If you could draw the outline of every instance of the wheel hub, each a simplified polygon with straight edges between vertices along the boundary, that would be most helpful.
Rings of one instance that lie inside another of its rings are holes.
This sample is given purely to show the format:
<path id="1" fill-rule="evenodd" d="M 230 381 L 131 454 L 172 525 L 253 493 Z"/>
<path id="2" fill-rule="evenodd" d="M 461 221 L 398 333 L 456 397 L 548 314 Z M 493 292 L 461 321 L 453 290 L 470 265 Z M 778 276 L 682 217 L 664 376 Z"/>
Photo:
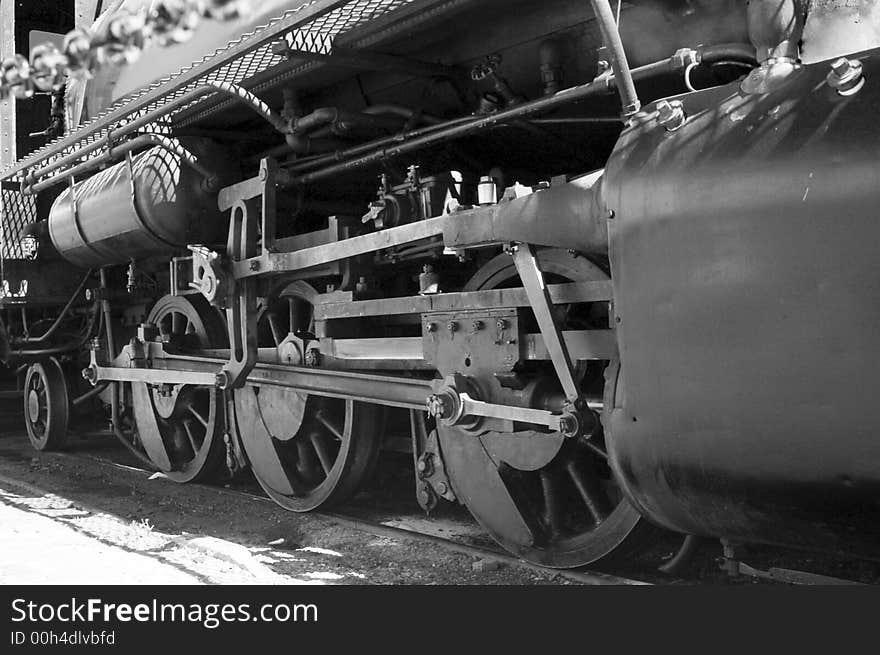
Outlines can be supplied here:
<path id="1" fill-rule="evenodd" d="M 28 395 L 28 414 L 32 422 L 35 421 L 39 414 L 40 404 L 39 396 L 36 390 L 32 389 Z"/>

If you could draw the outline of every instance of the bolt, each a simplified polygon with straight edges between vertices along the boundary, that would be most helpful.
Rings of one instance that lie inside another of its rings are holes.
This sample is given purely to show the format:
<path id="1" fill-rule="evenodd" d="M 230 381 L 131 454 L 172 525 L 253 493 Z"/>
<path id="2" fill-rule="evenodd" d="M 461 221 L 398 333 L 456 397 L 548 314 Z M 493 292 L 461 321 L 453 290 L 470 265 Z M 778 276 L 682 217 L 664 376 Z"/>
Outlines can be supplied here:
<path id="1" fill-rule="evenodd" d="M 841 57 L 834 61 L 831 65 L 832 70 L 838 77 L 842 77 L 848 72 L 852 69 L 852 64 L 847 58 Z"/>
<path id="2" fill-rule="evenodd" d="M 503 330 L 507 328 L 507 321 L 504 319 L 498 319 L 496 323 L 496 326 L 498 330 Z"/>
<path id="3" fill-rule="evenodd" d="M 447 328 L 450 333 L 454 333 L 458 330 L 458 326 L 457 322 L 454 321 L 450 321 L 447 326 Z"/>
<path id="4" fill-rule="evenodd" d="M 425 328 L 427 332 L 431 333 L 436 331 L 437 327 L 436 323 L 432 322 L 430 322 L 426 324 Z"/>
<path id="5" fill-rule="evenodd" d="M 215 374 L 215 386 L 221 389 L 226 389 L 229 385 L 229 374 L 225 371 L 221 371 Z"/>
<path id="6" fill-rule="evenodd" d="M 311 367 L 317 367 L 320 363 L 320 351 L 315 348 L 311 348 L 306 352 L 305 361 L 306 366 Z"/>
<path id="7" fill-rule="evenodd" d="M 484 325 L 482 320 L 474 320 L 472 323 L 472 328 L 474 332 L 476 332 L 482 329 Z"/>
<path id="8" fill-rule="evenodd" d="M 428 505 L 430 502 L 432 497 L 430 487 L 426 484 L 422 484 L 419 490 L 419 499 L 423 505 Z"/>
<path id="9" fill-rule="evenodd" d="M 560 431 L 564 436 L 569 437 L 575 436 L 578 432 L 579 424 L 577 417 L 571 414 L 567 414 L 560 417 L 559 424 Z"/>
<path id="10" fill-rule="evenodd" d="M 448 487 L 446 483 L 442 481 L 441 481 L 437 483 L 437 492 L 441 495 L 443 495 L 447 493 L 448 489 Z"/>
<path id="11" fill-rule="evenodd" d="M 449 412 L 449 404 L 446 398 L 440 395 L 432 394 L 434 395 L 429 396 L 426 402 L 426 408 L 429 415 L 436 418 L 442 418 Z"/>
<path id="12" fill-rule="evenodd" d="M 669 132 L 674 132 L 683 126 L 686 121 L 686 116 L 681 101 L 672 101 L 662 100 L 656 103 L 657 118 L 658 124 L 665 128 Z"/>
<path id="13" fill-rule="evenodd" d="M 841 95 L 846 96 L 852 95 L 859 91 L 864 83 L 862 63 L 858 60 L 852 60 L 842 57 L 834 61 L 831 65 L 831 70 L 826 78 L 827 84 Z"/>
<path id="14" fill-rule="evenodd" d="M 256 271 L 260 270 L 260 264 L 259 260 L 251 260 L 249 264 L 249 269 L 252 271 Z"/>

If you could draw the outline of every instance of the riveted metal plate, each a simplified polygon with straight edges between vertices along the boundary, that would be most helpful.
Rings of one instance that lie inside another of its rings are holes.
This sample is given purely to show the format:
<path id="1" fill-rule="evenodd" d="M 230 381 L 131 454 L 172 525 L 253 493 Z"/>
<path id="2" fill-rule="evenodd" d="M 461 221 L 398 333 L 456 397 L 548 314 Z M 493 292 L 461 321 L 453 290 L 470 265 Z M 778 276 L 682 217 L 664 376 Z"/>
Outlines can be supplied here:
<path id="1" fill-rule="evenodd" d="M 422 314 L 423 351 L 425 359 L 445 375 L 456 373 L 471 375 L 481 372 L 510 372 L 520 359 L 519 317 L 516 309 L 429 313 Z"/>

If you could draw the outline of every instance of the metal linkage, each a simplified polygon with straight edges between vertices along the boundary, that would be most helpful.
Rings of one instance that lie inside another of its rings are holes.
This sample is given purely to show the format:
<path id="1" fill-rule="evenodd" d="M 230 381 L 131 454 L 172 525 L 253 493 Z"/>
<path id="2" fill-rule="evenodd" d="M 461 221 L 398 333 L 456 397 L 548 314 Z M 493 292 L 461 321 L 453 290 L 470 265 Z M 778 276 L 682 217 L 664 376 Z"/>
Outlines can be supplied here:
<path id="1" fill-rule="evenodd" d="M 426 399 L 431 394 L 431 380 L 378 375 L 264 363 L 256 363 L 244 380 L 248 384 L 295 389 L 320 396 L 347 399 L 409 409 L 424 410 Z M 83 377 L 92 384 L 108 381 L 119 382 L 138 382 L 155 385 L 170 384 L 184 384 L 198 386 L 222 386 L 225 380 L 217 375 L 227 362 L 222 358 L 180 355 L 167 352 L 161 343 L 136 339 L 124 348 L 114 361 L 108 361 L 106 351 L 98 348 L 92 350 L 90 366 L 83 370 Z"/>
<path id="2" fill-rule="evenodd" d="M 543 426 L 549 429 L 548 436 L 553 436 L 557 431 L 567 438 L 579 437 L 590 438 L 595 432 L 599 424 L 593 412 L 602 410 L 603 406 L 602 402 L 597 400 L 583 403 L 590 411 L 585 412 L 567 411 L 561 413 L 535 408 L 511 406 L 485 402 L 472 397 L 473 389 L 468 384 L 468 379 L 460 378 L 456 380 L 448 380 L 440 384 L 435 383 L 436 392 L 426 399 L 426 407 L 428 414 L 449 427 L 462 427 L 467 430 L 473 430 L 479 426 L 479 420 L 483 418 L 496 419 Z M 468 386 L 468 391 L 460 389 Z"/>
<path id="3" fill-rule="evenodd" d="M 533 247 L 528 244 L 511 245 L 510 250 L 536 319 L 553 364 L 568 401 L 573 407 L 577 407 L 581 394 L 572 372 L 572 362 L 562 332 L 556 323 L 552 311 L 552 301 L 537 261 Z"/>

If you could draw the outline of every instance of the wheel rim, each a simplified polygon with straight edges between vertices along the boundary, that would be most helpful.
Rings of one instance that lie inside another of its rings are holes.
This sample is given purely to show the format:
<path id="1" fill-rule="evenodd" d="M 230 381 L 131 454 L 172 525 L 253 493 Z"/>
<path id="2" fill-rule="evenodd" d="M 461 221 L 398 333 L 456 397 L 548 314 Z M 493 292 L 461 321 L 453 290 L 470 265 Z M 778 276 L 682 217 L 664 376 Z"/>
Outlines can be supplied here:
<path id="1" fill-rule="evenodd" d="M 438 426 L 446 467 L 458 494 L 478 521 L 505 548 L 525 559 L 551 567 L 572 567 L 592 563 L 627 545 L 639 524 L 640 516 L 621 491 L 609 466 L 601 433 L 588 442 L 558 439 L 555 446 L 548 446 L 549 436 L 526 432 L 516 438 L 492 433 L 476 438 L 457 429 Z M 548 282 L 574 282 L 608 279 L 604 272 L 583 258 L 576 258 L 563 251 L 539 250 L 539 262 Z M 467 291 L 519 285 L 518 275 L 509 257 L 503 256 L 489 262 L 466 286 Z M 578 368 L 582 387 L 601 385 L 602 366 Z M 584 320 L 586 306 L 561 310 L 568 328 L 575 328 L 571 321 Z M 519 441 L 514 452 L 513 438 Z"/>
<path id="2" fill-rule="evenodd" d="M 267 386 L 257 387 L 249 385 L 235 391 L 235 414 L 238 432 L 256 478 L 267 493 L 280 505 L 292 511 L 303 512 L 340 502 L 350 496 L 371 472 L 379 451 L 380 407 L 348 400 L 320 397 L 293 390 Z M 258 347 L 274 348 L 281 363 L 301 365 L 314 327 L 312 307 L 316 290 L 302 282 L 296 282 L 285 287 L 266 300 L 258 318 Z"/>
<path id="3" fill-rule="evenodd" d="M 39 450 L 49 450 L 61 448 L 65 445 L 68 425 L 69 411 L 67 387 L 61 367 L 56 360 L 50 359 L 44 362 L 35 363 L 30 366 L 25 377 L 24 394 L 24 405 L 26 425 L 28 436 L 34 447 Z"/>
<path id="4" fill-rule="evenodd" d="M 222 465 L 225 452 L 222 436 L 224 430 L 222 393 L 213 387 L 186 385 L 148 385 L 144 383 L 133 383 L 131 387 L 133 408 L 137 431 L 136 439 L 150 461 L 172 479 L 179 482 L 188 482 L 207 479 L 216 474 Z M 146 321 L 156 325 L 162 338 L 173 348 L 183 352 L 222 346 L 226 343 L 225 329 L 219 316 L 208 304 L 198 297 L 167 296 L 157 301 Z"/>

